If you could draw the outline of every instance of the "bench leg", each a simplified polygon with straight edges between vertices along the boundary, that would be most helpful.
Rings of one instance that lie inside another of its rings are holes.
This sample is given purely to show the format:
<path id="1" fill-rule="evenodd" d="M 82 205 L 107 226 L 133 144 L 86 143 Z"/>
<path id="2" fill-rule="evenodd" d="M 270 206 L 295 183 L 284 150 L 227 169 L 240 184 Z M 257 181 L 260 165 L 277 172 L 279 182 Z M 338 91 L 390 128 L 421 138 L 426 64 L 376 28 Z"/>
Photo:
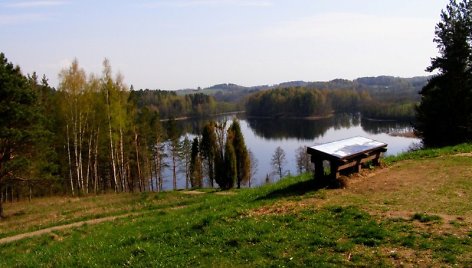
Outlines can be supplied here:
<path id="1" fill-rule="evenodd" d="M 358 173 L 362 171 L 362 164 L 360 160 L 358 162 L 357 160 L 356 167 L 356 172 L 358 172 Z"/>
<path id="2" fill-rule="evenodd" d="M 381 154 L 379 154 L 381 153 L 377 154 L 375 159 L 373 161 L 373 165 L 376 166 L 380 166 L 380 158 Z"/>
<path id="3" fill-rule="evenodd" d="M 315 179 L 322 179 L 324 176 L 324 171 L 323 162 L 324 161 L 316 159 L 314 163 L 315 165 Z"/>
<path id="4" fill-rule="evenodd" d="M 337 179 L 339 176 L 339 165 L 335 163 L 332 162 L 334 161 L 330 161 L 330 168 L 331 176 L 333 179 Z"/>

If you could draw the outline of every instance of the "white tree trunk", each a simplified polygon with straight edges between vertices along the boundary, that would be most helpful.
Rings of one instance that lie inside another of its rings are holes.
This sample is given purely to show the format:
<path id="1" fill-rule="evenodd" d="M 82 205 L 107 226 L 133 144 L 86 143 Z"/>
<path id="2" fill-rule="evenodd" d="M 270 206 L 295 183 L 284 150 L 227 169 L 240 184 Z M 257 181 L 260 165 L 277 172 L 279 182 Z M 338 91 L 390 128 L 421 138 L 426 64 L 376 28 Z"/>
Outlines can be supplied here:
<path id="1" fill-rule="evenodd" d="M 75 192 L 73 178 L 72 164 L 70 146 L 69 130 L 69 126 L 68 124 L 66 125 L 67 147 L 68 154 L 69 170 L 70 182 L 71 186 L 71 190 L 73 197 L 75 194 Z"/>

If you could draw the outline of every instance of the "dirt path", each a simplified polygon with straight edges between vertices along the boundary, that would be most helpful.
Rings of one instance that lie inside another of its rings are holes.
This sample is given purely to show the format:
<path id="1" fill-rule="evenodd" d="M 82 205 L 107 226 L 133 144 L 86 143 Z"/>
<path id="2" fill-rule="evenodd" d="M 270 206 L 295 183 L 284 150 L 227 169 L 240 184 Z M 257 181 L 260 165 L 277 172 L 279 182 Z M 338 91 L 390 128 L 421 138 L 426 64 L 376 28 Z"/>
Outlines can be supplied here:
<path id="1" fill-rule="evenodd" d="M 73 223 L 64 225 L 56 226 L 31 232 L 25 233 L 20 234 L 0 239 L 0 244 L 10 243 L 16 241 L 31 237 L 38 236 L 50 233 L 54 231 L 58 231 L 73 228 L 80 227 L 84 225 L 92 225 L 112 221 L 116 219 L 125 218 L 131 216 L 141 215 L 143 213 L 129 213 L 122 215 L 105 217 L 103 218 L 87 220 Z"/>

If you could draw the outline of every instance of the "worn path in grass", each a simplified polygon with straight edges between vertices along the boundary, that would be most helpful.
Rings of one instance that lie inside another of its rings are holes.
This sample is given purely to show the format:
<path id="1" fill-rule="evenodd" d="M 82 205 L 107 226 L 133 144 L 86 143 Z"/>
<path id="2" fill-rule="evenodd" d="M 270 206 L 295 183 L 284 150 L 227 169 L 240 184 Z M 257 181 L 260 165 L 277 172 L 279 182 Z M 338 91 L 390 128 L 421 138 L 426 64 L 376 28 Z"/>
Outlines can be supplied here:
<path id="1" fill-rule="evenodd" d="M 129 217 L 142 215 L 147 212 L 136 212 L 134 213 L 128 213 L 120 215 L 111 216 L 93 219 L 80 221 L 68 224 L 60 225 L 29 232 L 19 234 L 6 237 L 0 239 L 0 244 L 10 243 L 16 241 L 28 238 L 42 235 L 51 233 L 55 231 L 59 231 L 74 228 L 80 227 L 86 225 L 92 225 L 112 221 L 118 219 Z M 182 191 L 181 193 L 185 194 L 194 195 L 205 194 L 205 192 L 195 191 Z M 169 208 L 171 210 L 175 210 L 183 208 L 187 206 L 177 206 Z M 220 192 L 216 194 L 226 194 Z"/>
<path id="2" fill-rule="evenodd" d="M 4 244 L 36 236 L 47 234 L 52 232 L 57 231 L 73 228 L 80 227 L 84 225 L 91 225 L 98 224 L 104 222 L 113 221 L 113 220 L 127 217 L 140 215 L 144 213 L 130 213 L 126 214 L 95 219 L 82 221 L 64 225 L 56 226 L 35 231 L 7 237 L 0 239 L 0 244 Z"/>

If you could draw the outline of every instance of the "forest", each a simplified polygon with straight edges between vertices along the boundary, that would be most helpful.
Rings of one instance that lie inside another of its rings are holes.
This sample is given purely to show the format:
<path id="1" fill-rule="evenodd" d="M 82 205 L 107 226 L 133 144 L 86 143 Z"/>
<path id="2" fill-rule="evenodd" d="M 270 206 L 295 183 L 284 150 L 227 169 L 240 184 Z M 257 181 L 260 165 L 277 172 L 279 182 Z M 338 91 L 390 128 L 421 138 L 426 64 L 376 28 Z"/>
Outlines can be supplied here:
<path id="1" fill-rule="evenodd" d="M 406 79 L 387 77 L 364 78 L 353 81 L 339 79 L 328 82 L 289 82 L 274 86 L 264 86 L 245 88 L 232 84 L 221 84 L 205 89 L 188 92 L 141 89 L 136 90 L 126 85 L 121 74 L 114 74 L 110 62 L 105 58 L 101 74 L 87 73 L 76 60 L 60 72 L 58 88 L 51 87 L 46 76 L 39 78 L 36 73 L 24 75 L 19 67 L 9 62 L 5 55 L 1 54 L 1 135 L 0 197 L 2 201 L 54 194 L 84 195 L 111 192 L 162 191 L 163 171 L 171 172 L 173 189 L 177 189 L 177 174 L 185 174 L 186 188 L 203 186 L 203 177 L 211 184 L 216 183 L 222 188 L 238 187 L 249 180 L 250 168 L 248 151 L 237 136 L 237 127 L 228 127 L 222 122 L 214 122 L 207 126 L 200 126 L 196 141 L 182 136 L 174 121 L 179 118 L 204 117 L 245 108 L 248 115 L 271 117 L 297 117 L 326 116 L 334 112 L 361 112 L 366 116 L 382 118 L 410 119 L 417 100 L 417 92 L 427 78 Z M 213 136 L 217 137 L 215 144 Z"/>
<path id="2" fill-rule="evenodd" d="M 208 168 L 203 169 L 203 159 L 216 162 L 213 167 L 225 170 L 224 175 L 215 180 L 221 188 L 232 188 L 248 178 L 248 155 L 237 122 L 233 122 L 229 129 L 214 127 L 219 143 L 209 142 L 205 156 L 199 151 L 200 141 L 198 136 L 193 142 L 187 137 L 181 138 L 181 132 L 176 126 L 174 117 L 209 116 L 220 111 L 213 97 L 202 94 L 179 96 L 174 92 L 143 90 L 130 90 L 124 82 L 121 74 L 113 74 L 110 62 L 105 58 L 101 75 L 87 74 L 77 60 L 59 73 L 59 84 L 57 89 L 50 86 L 46 77 L 39 78 L 36 73 L 23 75 L 19 66 L 13 66 L 2 52 L 0 60 L 0 215 L 2 201 L 57 194 L 69 194 L 73 196 L 111 192 L 162 191 L 162 172 L 171 169 L 173 189 L 177 189 L 177 172 L 185 174 L 186 188 L 202 186 L 203 172 L 208 172 Z M 209 158 L 209 149 L 217 158 Z"/>
<path id="3" fill-rule="evenodd" d="M 353 81 L 339 79 L 328 82 L 315 82 L 311 83 L 301 82 L 285 83 L 280 85 L 281 87 L 271 90 L 260 91 L 247 97 L 246 106 L 246 111 L 249 116 L 276 117 L 311 117 L 324 116 L 334 113 L 360 113 L 366 118 L 386 120 L 414 120 L 415 114 L 415 108 L 420 99 L 419 91 L 428 81 L 428 77 L 418 77 L 409 79 L 382 76 L 360 78 Z"/>

